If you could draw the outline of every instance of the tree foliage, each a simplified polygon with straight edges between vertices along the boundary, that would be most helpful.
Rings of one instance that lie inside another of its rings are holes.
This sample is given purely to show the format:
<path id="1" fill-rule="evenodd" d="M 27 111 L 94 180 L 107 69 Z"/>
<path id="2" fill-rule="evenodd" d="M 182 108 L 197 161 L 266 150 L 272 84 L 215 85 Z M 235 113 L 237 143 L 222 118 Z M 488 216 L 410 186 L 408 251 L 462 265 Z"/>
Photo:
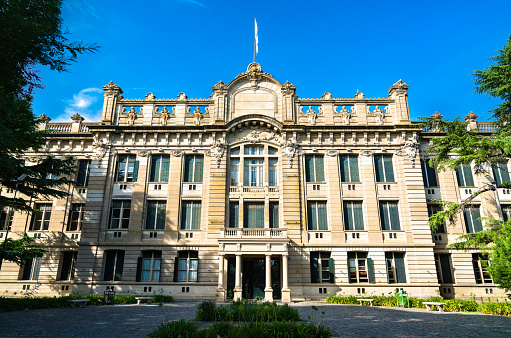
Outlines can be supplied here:
<path id="1" fill-rule="evenodd" d="M 38 257 L 42 257 L 45 252 L 44 246 L 35 243 L 35 239 L 27 236 L 15 240 L 11 238 L 6 239 L 5 248 L 3 259 L 13 262 L 21 266 L 26 262 L 34 258 Z"/>

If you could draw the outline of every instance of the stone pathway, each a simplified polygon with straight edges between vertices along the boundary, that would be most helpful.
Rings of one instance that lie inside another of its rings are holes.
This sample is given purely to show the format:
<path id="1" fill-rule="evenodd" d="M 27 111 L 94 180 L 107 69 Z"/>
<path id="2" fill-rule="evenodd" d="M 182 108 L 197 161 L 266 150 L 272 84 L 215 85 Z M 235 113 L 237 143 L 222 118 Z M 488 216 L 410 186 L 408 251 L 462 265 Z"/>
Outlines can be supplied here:
<path id="1" fill-rule="evenodd" d="M 322 322 L 333 330 L 333 337 L 350 337 L 354 336 L 373 337 L 429 337 L 433 336 L 452 337 L 511 337 L 511 318 L 495 316 L 472 314 L 428 312 L 421 309 L 410 309 L 348 305 L 333 305 L 313 302 L 290 304 L 299 310 L 301 317 L 318 323 Z M 155 329 L 167 316 L 168 320 L 193 320 L 199 302 L 178 302 L 165 304 L 161 308 L 157 304 L 103 306 L 93 307 L 36 310 L 0 313 L 0 337 L 144 337 Z M 205 327 L 207 323 L 200 323 L 200 327 Z M 316 306 L 318 311 L 312 310 L 312 306 Z"/>

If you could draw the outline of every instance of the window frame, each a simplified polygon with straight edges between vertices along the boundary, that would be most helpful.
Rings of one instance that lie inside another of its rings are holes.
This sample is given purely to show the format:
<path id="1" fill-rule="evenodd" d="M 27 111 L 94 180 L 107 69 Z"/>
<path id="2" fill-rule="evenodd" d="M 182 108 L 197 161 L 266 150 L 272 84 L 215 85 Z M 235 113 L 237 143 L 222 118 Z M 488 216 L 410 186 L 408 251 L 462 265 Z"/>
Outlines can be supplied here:
<path id="1" fill-rule="evenodd" d="M 181 215 L 180 230 L 184 230 L 188 231 L 195 230 L 201 230 L 202 208 L 202 201 L 198 200 L 183 200 L 182 203 Z M 191 205 L 190 218 L 188 222 L 186 216 L 187 205 Z M 196 228 L 194 228 L 194 224 L 196 221 Z M 198 217 L 198 220 L 195 218 Z"/>
<path id="2" fill-rule="evenodd" d="M 326 200 L 307 200 L 307 227 L 308 231 L 329 231 L 328 222 L 328 204 Z M 320 217 L 319 212 L 320 208 L 318 208 L 319 204 L 324 205 L 325 219 L 325 226 L 321 225 L 325 229 L 320 229 L 320 222 L 319 217 Z M 313 217 L 312 210 L 315 210 L 315 217 Z M 315 218 L 315 223 L 313 222 Z M 314 207 L 311 206 L 314 205 Z"/>
<path id="3" fill-rule="evenodd" d="M 147 251 L 142 251 L 141 256 L 138 260 L 137 269 L 137 282 L 146 282 L 144 283 L 160 282 L 161 276 L 162 255 L 162 251 L 154 250 L 149 250 Z M 144 272 L 149 272 L 149 279 L 144 279 Z M 149 267 L 145 269 L 144 263 L 149 261 Z M 155 278 L 155 273 L 157 273 L 157 278 Z"/>
<path id="4" fill-rule="evenodd" d="M 59 281 L 73 281 L 75 276 L 76 270 L 76 263 L 78 251 L 61 251 L 61 265 L 59 275 Z M 65 256 L 71 256 L 70 259 L 67 257 Z"/>
<path id="5" fill-rule="evenodd" d="M 67 225 L 66 228 L 66 232 L 70 232 L 81 231 L 84 216 L 85 210 L 84 211 L 85 205 L 84 203 L 72 203 L 71 205 L 70 212 Z M 72 224 L 76 222 L 76 229 L 73 229 Z M 78 215 L 76 219 L 73 219 L 74 215 Z M 74 209 L 76 208 L 80 208 L 78 210 Z"/>
<path id="6" fill-rule="evenodd" d="M 347 253 L 348 276 L 348 280 L 350 284 L 355 284 L 374 283 L 374 271 L 372 261 L 372 259 L 368 257 L 368 252 L 363 252 L 353 251 Z M 365 269 L 361 269 L 362 266 Z"/>
<path id="7" fill-rule="evenodd" d="M 501 203 L 500 206 L 502 214 L 503 221 L 504 223 L 511 219 L 511 204 L 507 203 Z"/>
<path id="8" fill-rule="evenodd" d="M 428 218 L 437 213 L 443 210 L 441 206 L 442 205 L 431 203 L 427 203 L 428 217 Z M 445 219 L 441 227 L 438 227 L 438 229 L 432 233 L 438 234 L 442 234 L 447 233 L 446 230 L 446 224 Z M 440 210 L 433 210 L 437 208 Z M 429 220 L 428 223 L 429 225 Z"/>
<path id="9" fill-rule="evenodd" d="M 395 177 L 393 162 L 393 155 L 388 155 L 378 154 L 373 156 L 375 172 L 375 178 L 377 183 L 392 183 L 396 182 Z M 380 160 L 377 159 L 382 159 L 380 164 Z M 383 174 L 383 177 L 379 176 Z M 391 175 L 393 177 L 388 177 Z"/>
<path id="10" fill-rule="evenodd" d="M 305 155 L 305 169 L 306 183 L 326 183 L 325 174 L 324 159 L 324 155 Z M 311 173 L 311 167 L 314 170 Z M 312 167 L 310 164 L 312 159 Z M 321 165 L 322 169 L 319 169 Z M 319 171 L 322 170 L 322 172 Z"/>
<path id="11" fill-rule="evenodd" d="M 365 231 L 365 225 L 363 215 L 363 201 L 353 200 L 343 200 L 343 217 L 344 231 Z M 361 224 L 357 224 L 355 214 L 355 203 L 360 205 Z M 348 224 L 350 218 L 353 224 Z M 347 215 L 351 215 L 351 218 L 346 217 Z"/>
<path id="12" fill-rule="evenodd" d="M 345 155 L 340 155 L 339 159 L 339 163 L 341 175 L 341 183 L 359 183 L 360 181 L 359 160 L 359 155 L 343 154 Z M 345 168 L 344 163 L 348 164 L 347 165 L 347 172 L 345 172 Z M 356 176 L 354 179 L 353 171 L 357 171 L 356 172 Z M 352 171 L 352 166 L 356 166 L 357 167 Z"/>
<path id="13" fill-rule="evenodd" d="M 456 170 L 456 175 L 458 186 L 459 187 L 475 187 L 475 183 L 473 175 L 472 170 L 471 164 L 470 164 L 462 163 L 464 164 L 460 164 Z M 470 178 L 470 182 L 467 183 L 467 178 Z M 467 184 L 472 182 L 472 185 Z M 459 181 L 462 180 L 462 182 Z"/>
<path id="14" fill-rule="evenodd" d="M 493 176 L 496 182 L 496 186 L 500 186 L 505 182 L 509 182 L 511 181 L 510 177 L 509 168 L 507 162 L 498 162 L 496 166 L 497 167 L 492 167 Z"/>
<path id="15" fill-rule="evenodd" d="M 166 222 L 166 209 L 167 205 L 166 200 L 147 200 L 146 215 L 144 230 L 165 230 Z M 154 217 L 152 221 L 150 218 L 151 214 L 150 211 L 154 204 Z M 163 216 L 161 214 L 163 210 Z M 149 227 L 150 224 L 153 227 Z"/>
<path id="16" fill-rule="evenodd" d="M 454 284 L 455 280 L 453 271 L 452 266 L 452 259 L 451 254 L 447 253 L 434 253 L 435 265 L 436 266 L 437 278 L 439 284 Z M 444 276 L 445 272 L 448 272 L 443 270 L 448 270 L 449 274 L 450 281 L 444 281 L 447 276 Z M 442 258 L 447 258 L 442 261 Z"/>
<path id="17" fill-rule="evenodd" d="M 240 158 L 236 157 L 238 158 L 231 158 L 230 171 L 231 174 L 230 179 L 230 186 L 240 186 Z M 238 161 L 235 164 L 234 161 Z"/>
<path id="18" fill-rule="evenodd" d="M 198 251 L 194 251 L 190 250 L 191 251 L 179 251 L 176 258 L 175 277 L 175 281 L 183 283 L 185 282 L 194 283 L 198 282 L 198 266 L 199 260 L 198 255 Z M 185 271 L 186 275 L 186 279 L 180 279 L 180 272 L 182 272 Z M 186 267 L 184 270 L 179 262 L 186 261 Z M 197 277 L 194 279 L 191 278 L 191 274 L 195 271 Z M 195 268 L 192 268 L 192 262 L 195 261 Z"/>
<path id="19" fill-rule="evenodd" d="M 88 187 L 89 179 L 90 178 L 91 160 L 79 160 L 78 163 L 78 171 L 76 179 L 76 186 L 83 187 Z M 82 168 L 82 164 L 85 164 L 85 168 Z"/>
<path id="20" fill-rule="evenodd" d="M 480 232 L 484 230 L 484 225 L 479 218 L 481 218 L 481 206 L 478 204 L 470 204 L 465 206 L 463 210 L 463 217 L 465 225 L 465 229 L 466 233 L 475 233 Z M 471 217 L 467 218 L 467 216 L 468 215 Z M 474 212 L 476 214 L 474 217 Z"/>
<path id="21" fill-rule="evenodd" d="M 36 203 L 34 209 L 39 210 L 32 214 L 32 219 L 30 224 L 29 231 L 48 231 L 51 220 L 52 208 L 52 203 L 46 203 Z M 36 222 L 40 225 L 36 228 Z"/>
<path id="22" fill-rule="evenodd" d="M 10 207 L 7 206 L 0 209 L 0 231 L 11 231 L 14 217 L 14 209 Z"/>
<path id="23" fill-rule="evenodd" d="M 124 182 L 129 183 L 137 181 L 139 161 L 136 160 L 136 155 L 126 154 L 120 154 L 117 158 L 115 176 L 115 182 Z"/>
<path id="24" fill-rule="evenodd" d="M 494 284 L 493 279 L 487 270 L 487 268 L 490 264 L 488 257 L 484 257 L 484 255 L 480 253 L 472 253 L 472 260 L 474 272 L 474 277 L 477 284 Z"/>
<path id="25" fill-rule="evenodd" d="M 430 160 L 428 159 L 424 159 L 426 160 L 421 160 L 421 170 L 423 179 L 424 187 L 427 188 L 435 187 L 439 187 L 438 181 L 437 170 L 429 165 Z"/>
<path id="26" fill-rule="evenodd" d="M 381 231 L 402 231 L 400 221 L 400 216 L 399 201 L 389 200 L 379 200 L 380 223 Z M 391 212 L 390 204 L 395 204 L 396 213 L 397 217 L 397 225 L 395 221 L 393 222 L 394 218 L 392 217 Z M 390 227 L 389 229 L 385 229 L 386 224 L 384 223 L 386 218 Z M 386 214 L 383 205 L 386 205 Z"/>
<path id="27" fill-rule="evenodd" d="M 38 280 L 40 274 L 40 270 L 42 263 L 42 257 L 35 257 L 33 258 L 28 260 L 24 262 L 20 269 L 19 280 L 23 280 L 36 281 Z"/>
<path id="28" fill-rule="evenodd" d="M 243 205 L 244 218 L 243 221 L 243 228 L 248 229 L 261 229 L 265 228 L 265 201 L 254 201 L 252 202 L 244 202 Z M 250 225 L 254 224 L 256 227 L 249 227 L 249 223 Z M 262 215 L 257 214 L 262 211 Z M 255 214 L 255 219 L 251 218 L 254 216 Z"/>
<path id="29" fill-rule="evenodd" d="M 149 183 L 168 183 L 170 175 L 170 155 L 166 154 L 158 154 L 156 155 L 151 155 L 151 166 L 149 178 Z"/>
<path id="30" fill-rule="evenodd" d="M 184 158 L 183 181 L 185 183 L 203 183 L 204 165 L 204 155 L 200 154 L 187 154 Z M 198 169 L 199 162 L 201 167 Z M 191 178 L 189 181 L 189 176 Z"/>
<path id="31" fill-rule="evenodd" d="M 387 280 L 388 284 L 396 284 L 407 283 L 405 257 L 405 253 L 401 252 L 396 252 L 388 251 L 385 252 L 385 256 L 387 275 Z M 400 259 L 401 261 L 396 260 Z"/>
<path id="32" fill-rule="evenodd" d="M 264 186 L 264 176 L 265 169 L 264 158 L 244 158 L 244 186 L 249 186 L 253 187 L 257 186 L 259 187 Z M 251 163 L 255 161 L 258 163 Z"/>
<path id="33" fill-rule="evenodd" d="M 125 230 L 129 229 L 130 218 L 131 214 L 131 200 L 126 200 L 113 200 L 110 209 L 110 218 L 108 226 L 108 230 Z M 114 227 L 112 226 L 114 218 L 114 210 L 119 208 L 119 217 L 114 219 L 118 219 L 118 224 L 121 226 Z M 125 211 L 129 211 L 127 217 L 125 217 Z M 116 203 L 120 203 L 120 207 L 115 206 Z M 126 206 L 127 203 L 129 203 L 129 206 Z M 123 225 L 126 224 L 126 226 Z"/>
<path id="34" fill-rule="evenodd" d="M 112 282 L 117 281 L 122 281 L 123 270 L 124 268 L 125 250 L 106 250 L 104 255 L 105 259 L 103 273 L 103 281 L 108 281 Z M 112 262 L 112 272 L 106 270 L 109 268 L 109 263 L 110 259 Z M 111 274 L 112 278 L 110 279 L 106 278 Z"/>

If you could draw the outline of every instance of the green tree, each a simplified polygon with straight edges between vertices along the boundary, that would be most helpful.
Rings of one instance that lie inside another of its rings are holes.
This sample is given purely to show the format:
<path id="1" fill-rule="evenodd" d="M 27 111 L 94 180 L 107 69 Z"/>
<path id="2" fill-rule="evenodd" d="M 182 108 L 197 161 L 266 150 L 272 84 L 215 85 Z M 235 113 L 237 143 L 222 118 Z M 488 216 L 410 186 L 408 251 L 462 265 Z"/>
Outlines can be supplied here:
<path id="1" fill-rule="evenodd" d="M 449 168 L 455 170 L 462 164 L 468 164 L 473 163 L 476 173 L 484 174 L 488 167 L 496 168 L 499 162 L 507 163 L 511 155 L 511 34 L 505 46 L 498 50 L 499 54 L 488 59 L 495 63 L 484 69 L 475 71 L 473 75 L 476 86 L 475 94 L 487 94 L 491 97 L 499 99 L 500 103 L 492 111 L 492 119 L 497 126 L 493 133 L 483 135 L 475 130 L 468 130 L 467 123 L 459 120 L 448 121 L 433 117 L 427 118 L 422 118 L 422 127 L 428 130 L 439 132 L 439 136 L 431 139 L 429 151 L 433 156 L 430 162 L 430 166 L 436 166 L 440 170 Z M 480 249 L 489 255 L 491 265 L 487 268 L 495 282 L 507 291 L 511 289 L 511 220 L 503 225 L 501 220 L 486 219 L 486 230 L 461 236 L 458 242 L 449 246 L 452 248 L 466 250 L 475 248 Z M 462 204 L 444 201 L 440 201 L 444 210 L 430 217 L 430 224 L 433 230 L 439 227 L 446 219 L 452 224 L 463 210 L 469 200 Z M 492 185 L 486 185 L 473 195 L 477 195 L 493 189 Z M 502 185 L 509 188 L 511 183 L 505 181 Z"/>
<path id="2" fill-rule="evenodd" d="M 69 31 L 62 29 L 61 7 L 63 1 L 19 0 L 9 0 L 0 2 L 0 116 L 2 120 L 0 126 L 0 208 L 8 207 L 13 210 L 33 211 L 29 197 L 66 197 L 66 190 L 62 188 L 69 183 L 68 176 L 76 170 L 73 158 L 58 159 L 48 156 L 41 158 L 36 165 L 26 167 L 23 157 L 27 151 L 42 149 L 49 132 L 37 130 L 37 126 L 42 121 L 34 115 L 32 108 L 33 88 L 43 88 L 40 82 L 37 67 L 45 65 L 58 72 L 68 71 L 68 67 L 77 60 L 79 54 L 96 52 L 99 48 L 96 44 L 88 44 L 68 40 Z M 0 249 L 0 267 L 3 258 L 19 263 L 23 261 L 20 257 L 29 258 L 31 251 L 41 256 L 42 250 L 33 247 L 30 240 L 10 241 L 6 239 Z M 15 190 L 15 196 L 6 193 Z"/>

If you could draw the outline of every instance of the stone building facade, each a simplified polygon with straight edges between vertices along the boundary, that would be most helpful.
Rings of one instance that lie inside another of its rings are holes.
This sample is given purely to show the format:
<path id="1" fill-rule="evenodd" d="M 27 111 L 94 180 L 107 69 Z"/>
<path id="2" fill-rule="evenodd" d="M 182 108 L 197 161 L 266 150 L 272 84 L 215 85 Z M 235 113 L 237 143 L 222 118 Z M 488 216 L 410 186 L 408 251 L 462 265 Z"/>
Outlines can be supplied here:
<path id="1" fill-rule="evenodd" d="M 432 199 L 463 200 L 486 183 L 484 177 L 473 175 L 469 166 L 458 172 L 437 172 L 427 166 L 427 140 L 439 133 L 422 131 L 410 119 L 407 95 L 408 85 L 400 80 L 390 87 L 386 98 L 367 98 L 360 92 L 353 98 L 333 98 L 329 92 L 316 99 L 298 98 L 295 86 L 286 81 L 283 85 L 254 62 L 227 85 L 220 81 L 208 99 L 190 99 L 182 92 L 174 99 L 159 99 L 149 92 L 144 99 L 125 99 L 120 87 L 111 82 L 104 87 L 104 101 L 101 122 L 86 123 L 76 114 L 72 123 L 43 123 L 40 128 L 54 131 L 43 150 L 26 155 L 27 166 L 40 160 L 41 156 L 74 156 L 79 169 L 66 199 L 46 200 L 36 197 L 32 201 L 40 212 L 30 215 L 2 210 L 1 238 L 5 238 L 5 229 L 10 223 L 13 238 L 26 232 L 48 247 L 48 254 L 21 267 L 5 261 L 0 274 L 0 293 L 7 295 L 30 293 L 49 295 L 77 292 L 102 294 L 108 286 L 123 294 L 171 293 L 175 298 L 198 299 L 257 298 L 289 300 L 322 299 L 329 295 L 387 294 L 401 287 L 417 298 L 441 294 L 446 297 L 503 296 L 481 265 L 478 252 L 454 252 L 446 248 L 458 235 L 483 228 L 476 215 L 499 217 L 495 192 L 484 193 L 473 200 L 473 208 L 455 224 L 431 234 L 427 214 L 438 210 Z M 505 189 L 497 190 L 507 218 L 511 196 Z M 468 115 L 469 125 L 485 133 L 493 128 Z"/>

